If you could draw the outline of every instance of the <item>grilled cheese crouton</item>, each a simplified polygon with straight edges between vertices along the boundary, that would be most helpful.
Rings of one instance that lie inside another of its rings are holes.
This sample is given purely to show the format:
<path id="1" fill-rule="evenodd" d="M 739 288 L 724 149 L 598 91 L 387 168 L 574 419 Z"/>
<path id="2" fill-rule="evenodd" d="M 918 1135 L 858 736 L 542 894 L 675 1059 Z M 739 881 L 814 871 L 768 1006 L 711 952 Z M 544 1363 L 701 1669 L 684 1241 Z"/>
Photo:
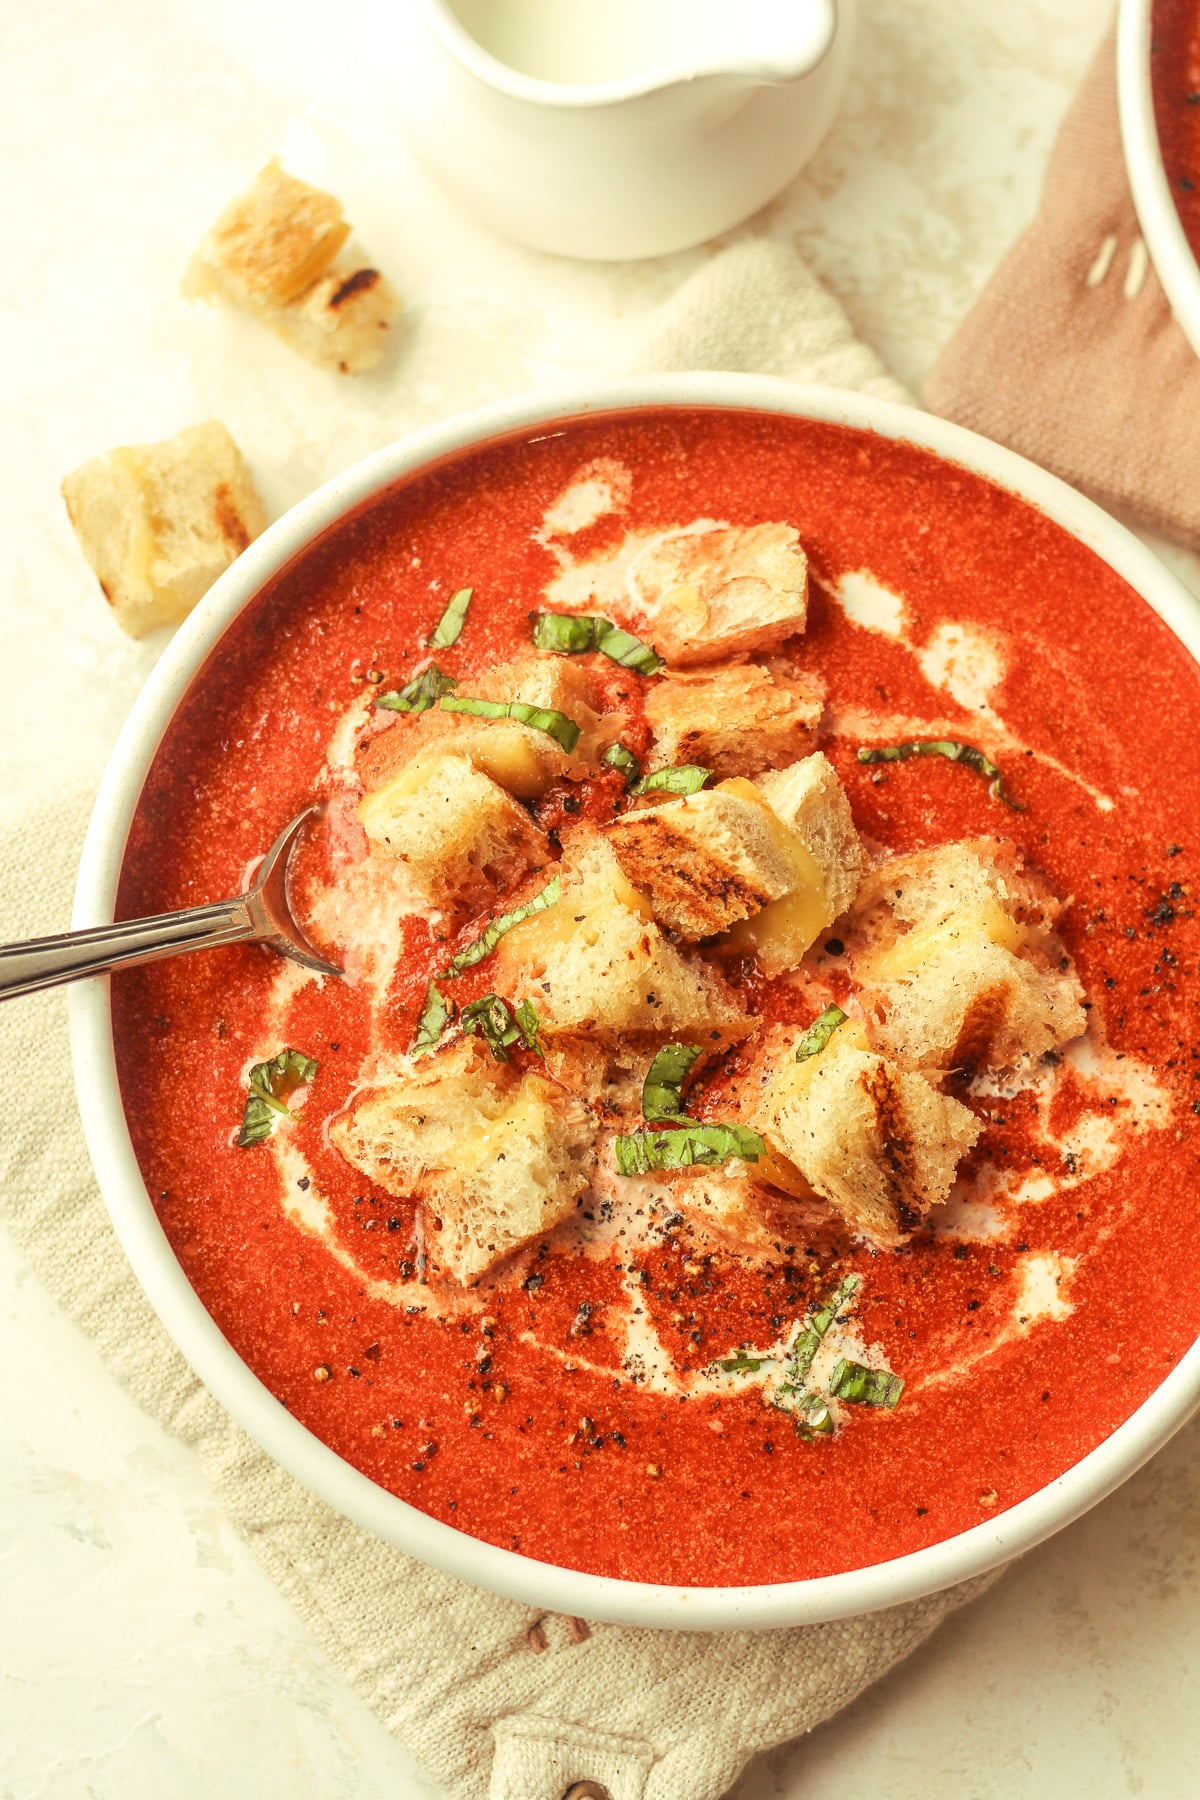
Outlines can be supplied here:
<path id="1" fill-rule="evenodd" d="M 698 1165 L 669 1175 L 671 1201 L 695 1225 L 739 1249 L 779 1255 L 799 1241 L 810 1243 L 823 1222 L 828 1209 L 799 1170 L 768 1145 L 765 1156 L 751 1163 L 735 1159 L 716 1169 Z"/>
<path id="2" fill-rule="evenodd" d="M 645 893 L 657 920 L 690 940 L 715 935 L 787 892 L 797 880 L 797 864 L 788 841 L 789 835 L 753 783 L 736 778 L 709 789 L 644 810 L 630 811 L 607 828 L 605 833 L 627 878 Z"/>
<path id="3" fill-rule="evenodd" d="M 732 663 L 724 666 L 669 672 L 646 693 L 645 714 L 655 738 L 647 766 L 698 765 L 710 769 L 715 777 L 754 776 L 765 770 L 787 765 L 809 752 L 824 706 L 825 686 L 818 676 L 768 667 L 755 663 Z"/>
<path id="4" fill-rule="evenodd" d="M 687 955 L 664 939 L 644 899 L 623 875 L 610 846 L 595 838 L 562 869 L 563 892 L 560 901 L 516 926 L 501 939 L 494 956 L 498 986 L 503 992 L 527 994 L 533 999 L 546 1034 L 643 1033 L 659 1041 L 673 1037 L 714 1047 L 740 1040 L 755 1027 L 731 990 L 702 960 Z"/>
<path id="5" fill-rule="evenodd" d="M 673 665 L 714 662 L 735 653 L 773 648 L 805 627 L 807 598 L 807 561 L 795 529 L 781 523 L 765 523 L 748 527 L 715 527 L 709 530 L 663 534 L 638 557 L 630 574 L 634 601 L 659 652 Z"/>
<path id="6" fill-rule="evenodd" d="M 1061 905 L 1022 870 L 1014 845 L 982 838 L 890 859 L 867 880 L 846 921 L 846 942 L 875 1045 L 908 1066 L 1013 1068 L 1077 1038 L 1086 1028 L 1082 989 L 1053 929 Z"/>
<path id="7" fill-rule="evenodd" d="M 340 255 L 350 232 L 337 199 L 287 174 L 273 158 L 246 191 L 225 209 L 202 243 L 184 280 L 183 291 L 189 298 L 224 298 L 248 309 L 314 363 L 348 373 L 360 373 L 382 356 L 387 330 L 400 308 L 395 295 L 379 272 Z"/>
<path id="8" fill-rule="evenodd" d="M 514 1250 L 542 1236 L 572 1213 L 589 1180 L 594 1129 L 588 1108 L 544 1076 L 495 1061 L 477 1039 L 460 1039 L 369 1093 L 333 1122 L 328 1133 L 337 1150 L 373 1184 L 394 1195 L 416 1197 L 425 1205 L 427 1243 L 433 1262 L 462 1284 L 473 1283 Z"/>
<path id="9" fill-rule="evenodd" d="M 396 725 L 368 740 L 359 753 L 357 766 L 366 786 L 375 786 L 395 773 L 403 764 L 433 744 L 445 744 L 521 800 L 541 797 L 552 783 L 566 775 L 578 775 L 596 764 L 603 746 L 618 737 L 624 715 L 599 716 L 596 689 L 587 670 L 563 658 L 531 652 L 480 677 L 462 678 L 461 692 L 493 701 L 517 701 L 564 714 L 582 728 L 579 743 L 569 755 L 549 733 L 512 719 L 487 720 L 434 708 L 418 715 L 398 718 Z"/>
<path id="10" fill-rule="evenodd" d="M 781 1050 L 751 1110 L 749 1121 L 853 1227 L 883 1246 L 901 1243 L 927 1211 L 950 1194 L 959 1160 L 979 1136 L 981 1125 L 967 1106 L 939 1092 L 923 1074 L 907 1072 L 868 1048 L 862 1027 L 850 1021 L 837 1029 L 821 1052 L 798 1063 L 794 1058 L 798 1037 Z"/>
<path id="11" fill-rule="evenodd" d="M 63 480 L 62 493 L 81 549 L 97 577 L 120 627 L 135 638 L 182 620 L 248 544 L 266 528 L 266 513 L 237 446 L 223 424 L 209 420 L 162 442 L 117 448 L 82 465 Z"/>
<path id="12" fill-rule="evenodd" d="M 356 812 L 374 852 L 402 861 L 431 905 L 455 913 L 485 904 L 495 891 L 513 885 L 528 870 L 542 867 L 552 859 L 548 842 L 523 808 L 502 788 L 461 755 L 434 749 L 407 763 L 386 784 L 364 795 Z"/>
<path id="13" fill-rule="evenodd" d="M 754 784 L 787 832 L 796 875 L 787 892 L 756 913 L 733 926 L 726 941 L 732 949 L 756 956 L 765 973 L 772 977 L 798 965 L 817 937 L 844 911 L 856 892 L 867 862 L 842 785 L 827 758 L 820 751 L 784 769 L 763 773 Z"/>

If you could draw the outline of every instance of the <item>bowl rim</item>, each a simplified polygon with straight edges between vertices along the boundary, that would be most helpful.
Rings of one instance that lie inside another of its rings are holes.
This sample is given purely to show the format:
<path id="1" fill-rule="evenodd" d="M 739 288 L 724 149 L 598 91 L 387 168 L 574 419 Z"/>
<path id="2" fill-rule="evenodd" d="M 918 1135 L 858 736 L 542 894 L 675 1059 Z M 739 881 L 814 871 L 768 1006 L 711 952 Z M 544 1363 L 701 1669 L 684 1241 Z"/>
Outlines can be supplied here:
<path id="1" fill-rule="evenodd" d="M 117 1236 L 150 1303 L 196 1374 L 243 1429 L 302 1485 L 361 1528 L 428 1565 L 489 1591 L 547 1610 L 621 1624 L 704 1630 L 777 1627 L 830 1621 L 916 1599 L 984 1573 L 1039 1543 L 1103 1499 L 1166 1442 L 1200 1404 L 1200 1339 L 1124 1423 L 1069 1470 L 1004 1512 L 924 1549 L 840 1574 L 748 1587 L 680 1587 L 601 1576 L 534 1560 L 470 1536 L 419 1511 L 355 1469 L 289 1414 L 234 1351 L 191 1287 L 160 1225 L 134 1156 L 117 1082 L 108 981 L 106 976 L 70 988 L 69 1015 L 75 1082 L 88 1150 Z M 131 711 L 103 774 L 82 853 L 72 919 L 77 929 L 110 922 L 128 830 L 151 761 L 183 695 L 230 622 L 278 570 L 338 519 L 391 483 L 458 452 L 516 432 L 634 408 L 717 408 L 775 413 L 852 427 L 913 444 L 998 485 L 1065 529 L 1126 580 L 1200 663 L 1200 606 L 1141 542 L 1088 499 L 1016 454 L 934 416 L 872 396 L 742 374 L 696 373 L 645 376 L 506 399 L 431 426 L 375 452 L 323 485 L 264 532 L 217 582 L 166 648 Z"/>
<path id="2" fill-rule="evenodd" d="M 1200 357 L 1200 263 L 1184 232 L 1165 169 L 1154 110 L 1151 53 L 1154 0 L 1121 0 L 1117 29 L 1117 82 L 1119 119 L 1126 171 L 1138 220 L 1149 255 L 1175 317 L 1196 354 Z"/>

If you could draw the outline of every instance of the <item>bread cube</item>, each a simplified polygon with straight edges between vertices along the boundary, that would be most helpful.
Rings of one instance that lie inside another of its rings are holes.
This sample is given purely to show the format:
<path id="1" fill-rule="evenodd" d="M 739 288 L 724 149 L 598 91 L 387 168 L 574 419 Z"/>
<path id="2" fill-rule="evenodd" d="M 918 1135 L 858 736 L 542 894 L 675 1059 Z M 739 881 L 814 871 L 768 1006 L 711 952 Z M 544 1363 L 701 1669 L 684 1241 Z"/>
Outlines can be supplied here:
<path id="1" fill-rule="evenodd" d="M 705 531 L 666 533 L 638 557 L 631 574 L 634 602 L 657 649 L 671 665 L 717 662 L 737 652 L 767 650 L 805 629 L 807 596 L 807 561 L 794 529 L 779 522 L 745 527 L 715 527 Z"/>
<path id="2" fill-rule="evenodd" d="M 367 785 L 376 785 L 430 744 L 445 744 L 521 800 L 541 797 L 553 782 L 569 774 L 581 775 L 598 761 L 602 747 L 618 738 L 624 715 L 610 715 L 603 721 L 595 709 L 599 701 L 588 670 L 565 658 L 531 652 L 480 677 L 463 677 L 462 693 L 497 701 L 517 701 L 565 714 L 582 728 L 576 750 L 569 755 L 551 734 L 513 719 L 487 720 L 434 707 L 419 715 L 398 717 L 396 725 L 368 740 L 358 755 L 359 771 Z"/>
<path id="3" fill-rule="evenodd" d="M 184 294 L 195 299 L 223 298 L 250 310 L 317 365 L 356 374 L 375 364 L 382 355 L 388 329 L 400 307 L 395 295 L 380 273 L 341 253 L 350 232 L 337 199 L 287 174 L 273 158 L 246 191 L 225 209 L 202 243 L 184 280 Z"/>
<path id="4" fill-rule="evenodd" d="M 727 940 L 731 948 L 756 957 L 767 976 L 774 976 L 797 966 L 816 938 L 838 918 L 855 895 L 867 862 L 842 785 L 827 758 L 818 752 L 784 769 L 764 772 L 754 784 L 787 832 L 794 874 L 788 892 L 732 927 Z"/>
<path id="5" fill-rule="evenodd" d="M 1061 904 L 1023 871 L 1014 845 L 983 838 L 889 859 L 866 882 L 846 920 L 846 941 L 874 1044 L 907 1067 L 1011 1069 L 1073 1040 L 1087 1029 L 1081 985 L 1053 929 Z"/>
<path id="6" fill-rule="evenodd" d="M 572 1213 L 591 1176 L 594 1130 L 588 1108 L 541 1074 L 496 1061 L 477 1039 L 459 1039 L 361 1097 L 331 1124 L 329 1136 L 340 1153 L 373 1184 L 390 1193 L 420 1200 L 425 1210 L 426 1240 L 433 1263 L 461 1284 L 473 1284 L 513 1251 L 544 1236 Z"/>
<path id="7" fill-rule="evenodd" d="M 655 737 L 648 768 L 676 765 L 701 765 L 717 776 L 754 776 L 765 770 L 783 767 L 809 752 L 824 708 L 825 686 L 819 676 L 751 663 L 731 663 L 720 667 L 668 672 L 646 692 L 645 715 Z"/>
<path id="8" fill-rule="evenodd" d="M 237 445 L 221 423 L 209 420 L 162 442 L 116 448 L 81 465 L 63 480 L 62 492 L 76 537 L 122 629 L 135 638 L 181 621 L 248 544 L 266 528 L 266 513 Z"/>
<path id="9" fill-rule="evenodd" d="M 790 890 L 796 879 L 795 858 L 790 854 L 789 835 L 753 783 L 735 778 L 711 789 L 642 810 L 629 811 L 604 832 L 627 878 L 646 895 L 656 920 L 690 940 L 716 935 Z"/>
<path id="10" fill-rule="evenodd" d="M 753 1163 L 734 1160 L 714 1169 L 699 1164 L 669 1176 L 672 1203 L 698 1228 L 740 1251 L 776 1257 L 799 1243 L 808 1244 L 821 1231 L 828 1209 L 794 1165 L 768 1146 L 766 1156 Z"/>
<path id="11" fill-rule="evenodd" d="M 882 1246 L 901 1243 L 931 1207 L 949 1196 L 959 1160 L 977 1139 L 982 1126 L 968 1107 L 939 1091 L 923 1074 L 907 1072 L 868 1048 L 862 1027 L 851 1022 L 839 1027 L 819 1053 L 798 1063 L 794 1056 L 799 1037 L 780 1051 L 750 1111 L 749 1122 L 798 1169 L 816 1193 L 828 1201 L 851 1227 Z"/>
<path id="12" fill-rule="evenodd" d="M 563 893 L 560 901 L 518 925 L 502 938 L 494 954 L 498 986 L 503 993 L 528 995 L 536 1005 L 544 1031 L 550 1034 L 645 1033 L 659 1042 L 673 1038 L 716 1048 L 741 1039 L 757 1022 L 746 1015 L 735 994 L 707 964 L 670 944 L 655 924 L 648 903 L 624 877 L 608 843 L 592 838 L 562 870 Z"/>
<path id="13" fill-rule="evenodd" d="M 522 806 L 464 756 L 432 750 L 406 763 L 387 783 L 363 795 L 356 812 L 374 852 L 403 862 L 430 904 L 454 914 L 482 907 L 497 891 L 511 886 L 530 869 L 540 868 L 552 859 L 549 844 Z"/>

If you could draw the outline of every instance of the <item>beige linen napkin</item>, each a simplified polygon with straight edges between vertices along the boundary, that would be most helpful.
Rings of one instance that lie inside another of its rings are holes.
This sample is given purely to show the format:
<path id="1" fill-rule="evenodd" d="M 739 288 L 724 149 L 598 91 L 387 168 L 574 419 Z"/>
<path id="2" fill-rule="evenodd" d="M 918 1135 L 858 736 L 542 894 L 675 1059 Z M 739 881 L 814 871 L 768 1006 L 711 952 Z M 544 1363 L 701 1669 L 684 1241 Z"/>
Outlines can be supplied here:
<path id="1" fill-rule="evenodd" d="M 1105 506 L 1197 549 L 1200 543 L 1200 363 L 1171 314 L 1165 294 L 1147 259 L 1125 173 L 1117 115 L 1115 49 L 1111 30 L 1105 37 L 1062 126 L 1048 169 L 1037 216 L 999 267 L 934 366 L 923 395 L 929 409 L 995 438 L 1095 496 Z"/>
<path id="2" fill-rule="evenodd" d="M 119 1248 L 96 1190 L 73 1108 L 44 1102 L 70 1089 L 62 991 L 0 1005 L 0 1064 L 6 1072 L 6 1129 L 0 1142 L 0 1212 L 49 1289 L 96 1343 L 114 1373 L 153 1416 L 195 1448 L 231 1518 L 329 1654 L 381 1719 L 458 1800 L 558 1800 L 573 1781 L 600 1782 L 612 1800 L 717 1800 L 750 1757 L 829 1718 L 923 1640 L 945 1616 L 988 1585 L 989 1577 L 918 1603 L 827 1626 L 756 1633 L 702 1634 L 592 1625 L 590 1629 L 475 1590 L 378 1542 L 310 1495 L 247 1439 L 194 1377 L 146 1302 Z M 715 259 L 664 308 L 629 359 L 643 367 L 762 367 L 806 378 L 849 381 L 895 398 L 902 392 L 851 333 L 838 307 L 788 251 L 751 243 Z M 0 942 L 65 926 L 91 791 L 77 790 L 0 810 Z"/>

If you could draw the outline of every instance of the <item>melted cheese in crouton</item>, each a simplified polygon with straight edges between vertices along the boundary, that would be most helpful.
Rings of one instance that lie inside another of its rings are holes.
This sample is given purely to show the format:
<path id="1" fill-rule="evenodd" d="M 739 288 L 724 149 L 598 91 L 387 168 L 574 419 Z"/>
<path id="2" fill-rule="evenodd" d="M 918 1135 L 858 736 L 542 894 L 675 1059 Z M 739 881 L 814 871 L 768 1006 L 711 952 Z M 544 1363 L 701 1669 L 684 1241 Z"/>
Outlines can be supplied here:
<path id="1" fill-rule="evenodd" d="M 453 912 L 486 904 L 496 891 L 512 885 L 529 869 L 541 867 L 551 859 L 548 843 L 526 812 L 507 792 L 465 758 L 450 751 L 433 750 L 407 763 L 384 785 L 363 795 L 356 812 L 374 852 L 403 861 L 422 893 L 435 905 Z"/>
<path id="2" fill-rule="evenodd" d="M 850 1023 L 837 1030 L 820 1053 L 797 1063 L 794 1042 L 781 1051 L 751 1113 L 751 1121 L 853 1228 L 882 1244 L 900 1243 L 931 1207 L 948 1196 L 959 1160 L 982 1129 L 969 1108 L 941 1093 L 922 1074 L 908 1073 L 869 1049 L 861 1027 Z"/>
<path id="3" fill-rule="evenodd" d="M 1052 928 L 1060 905 L 1021 869 L 1012 845 L 983 838 L 888 860 L 865 884 L 847 920 L 847 940 L 875 1044 L 907 1065 L 942 1068 L 977 1066 L 1014 1067 L 1076 1038 L 1087 1028 L 1079 982 Z"/>
<path id="4" fill-rule="evenodd" d="M 509 931 L 494 952 L 499 981 L 505 991 L 530 993 L 547 1033 L 646 1033 L 659 1040 L 674 1037 L 708 1045 L 727 1044 L 747 1035 L 755 1025 L 715 970 L 698 957 L 690 957 L 666 940 L 651 916 L 649 905 L 624 876 L 608 843 L 597 839 L 582 851 L 574 868 L 564 871 L 562 899 Z"/>
<path id="5" fill-rule="evenodd" d="M 183 619 L 243 549 L 266 527 L 266 513 L 237 446 L 223 424 L 209 420 L 160 443 L 121 447 L 85 463 L 65 478 L 61 489 L 81 550 L 95 573 L 122 629 L 135 638 Z"/>
<path id="6" fill-rule="evenodd" d="M 330 1126 L 330 1137 L 339 1151 L 374 1184 L 398 1196 L 415 1196 L 425 1202 L 428 1242 L 433 1262 L 462 1283 L 474 1282 L 514 1250 L 542 1236 L 571 1214 L 588 1183 L 593 1129 L 586 1107 L 537 1072 L 520 1073 L 510 1064 L 495 1062 L 477 1040 L 460 1040 L 363 1097 Z"/>

